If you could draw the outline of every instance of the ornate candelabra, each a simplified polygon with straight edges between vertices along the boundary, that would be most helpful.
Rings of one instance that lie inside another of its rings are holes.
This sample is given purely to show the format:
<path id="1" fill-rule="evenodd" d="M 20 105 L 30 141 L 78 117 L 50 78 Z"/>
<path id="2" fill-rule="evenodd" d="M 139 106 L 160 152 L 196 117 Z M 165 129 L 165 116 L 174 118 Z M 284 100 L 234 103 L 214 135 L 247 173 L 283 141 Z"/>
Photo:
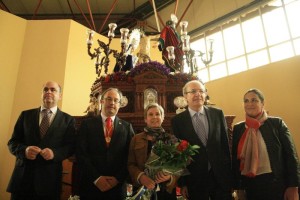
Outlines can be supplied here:
<path id="1" fill-rule="evenodd" d="M 200 51 L 191 49 L 190 46 L 190 37 L 187 33 L 187 29 L 188 23 L 187 21 L 182 21 L 181 23 L 180 21 L 181 35 L 180 37 L 181 41 L 181 47 L 184 54 L 182 59 L 183 63 L 182 62 L 180 71 L 183 72 L 184 70 L 184 66 L 188 66 L 189 70 L 190 68 L 190 73 L 193 74 L 198 72 L 198 66 L 196 62 L 196 57 L 200 57 L 205 66 L 209 65 L 209 63 L 211 63 L 213 55 L 213 51 L 212 47 L 213 43 L 213 40 L 209 40 L 210 45 L 209 52 L 208 50 L 209 55 L 207 59 L 204 55 L 206 54 Z M 168 53 L 168 58 L 171 64 L 174 64 L 175 56 L 174 51 L 174 47 L 169 45 L 166 49 Z"/>
<path id="2" fill-rule="evenodd" d="M 94 32 L 92 30 L 88 30 L 88 37 L 87 42 L 88 54 L 91 58 L 92 59 L 96 58 L 95 64 L 96 72 L 96 73 L 99 77 L 102 71 L 102 68 L 104 68 L 104 73 L 107 74 L 110 61 L 109 57 L 112 52 L 114 54 L 113 55 L 116 59 L 118 67 L 119 65 L 119 70 L 121 70 L 125 63 L 127 54 L 125 54 L 128 49 L 127 41 L 128 37 L 129 29 L 125 28 L 121 28 L 120 30 L 121 36 L 120 43 L 121 41 L 121 53 L 116 50 L 110 48 L 110 46 L 112 39 L 115 35 L 115 29 L 117 28 L 117 24 L 113 23 L 111 23 L 107 26 L 109 27 L 108 38 L 109 40 L 107 44 L 106 44 L 98 39 L 97 41 L 99 46 L 98 48 L 95 48 L 93 53 L 92 54 L 91 49 L 93 42 L 93 36 Z M 102 53 L 105 55 L 101 57 Z"/>

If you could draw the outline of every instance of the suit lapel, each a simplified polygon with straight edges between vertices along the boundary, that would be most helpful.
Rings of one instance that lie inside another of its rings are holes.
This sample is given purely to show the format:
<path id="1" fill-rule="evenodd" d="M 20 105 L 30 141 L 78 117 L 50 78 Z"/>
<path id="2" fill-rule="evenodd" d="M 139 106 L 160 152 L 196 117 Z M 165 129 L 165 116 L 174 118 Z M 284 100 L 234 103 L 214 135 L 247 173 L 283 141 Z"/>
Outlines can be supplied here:
<path id="1" fill-rule="evenodd" d="M 37 131 L 33 134 L 35 142 L 36 141 L 40 141 L 40 133 L 39 120 L 40 110 L 41 108 L 40 107 L 38 108 L 37 109 L 33 111 L 32 116 L 32 118 L 35 124 L 33 125 L 36 127 L 33 129 Z"/>
<path id="2" fill-rule="evenodd" d="M 94 127 L 91 129 L 94 130 L 100 134 L 97 134 L 98 139 L 97 137 L 96 140 L 99 141 L 100 145 L 106 146 L 105 136 L 104 129 L 103 121 L 101 115 L 97 116 L 94 120 L 97 122 L 93 123 Z"/>
<path id="3" fill-rule="evenodd" d="M 120 136 L 121 138 L 120 132 L 122 132 L 123 127 L 122 122 L 123 121 L 119 120 L 121 119 L 116 116 L 114 122 L 114 128 L 112 138 L 110 147 L 112 144 L 112 146 L 117 145 L 113 143 L 116 143 L 118 140 L 119 142 Z"/>
<path id="4" fill-rule="evenodd" d="M 213 121 L 212 123 L 213 117 L 211 116 L 212 114 L 209 109 L 208 107 L 204 106 L 205 113 L 207 117 L 208 123 L 208 140 L 210 139 L 211 135 L 211 131 L 213 127 L 211 127 L 213 123 Z"/>

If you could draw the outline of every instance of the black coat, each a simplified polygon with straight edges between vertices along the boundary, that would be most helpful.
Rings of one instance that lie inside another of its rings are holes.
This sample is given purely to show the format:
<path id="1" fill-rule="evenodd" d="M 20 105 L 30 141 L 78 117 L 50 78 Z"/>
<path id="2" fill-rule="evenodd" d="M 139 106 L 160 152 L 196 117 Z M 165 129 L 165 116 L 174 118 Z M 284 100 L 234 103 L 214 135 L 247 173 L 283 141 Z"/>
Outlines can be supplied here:
<path id="1" fill-rule="evenodd" d="M 206 147 L 204 146 L 194 130 L 191 117 L 188 109 L 172 118 L 171 123 L 173 132 L 179 139 L 186 140 L 191 144 L 200 146 L 199 153 L 193 156 L 193 160 L 188 167 L 190 174 L 191 175 L 183 176 L 179 179 L 179 186 L 187 186 L 190 194 L 195 193 L 193 196 L 197 196 L 204 188 L 200 185 L 207 184 L 208 180 L 208 160 L 215 177 L 220 186 L 225 190 L 230 190 L 232 183 L 231 162 L 227 131 L 227 125 L 222 110 L 215 108 L 203 106 L 205 111 L 208 119 L 209 128 L 208 139 Z"/>
<path id="2" fill-rule="evenodd" d="M 113 135 L 109 147 L 106 146 L 104 135 L 103 125 L 101 115 L 82 122 L 79 132 L 77 151 L 76 156 L 78 160 L 80 177 L 80 183 L 79 190 L 80 196 L 89 199 L 104 198 L 108 199 L 110 197 L 117 200 L 122 195 L 126 195 L 125 180 L 128 178 L 127 162 L 129 145 L 134 132 L 131 124 L 115 116 Z M 120 183 L 114 188 L 106 192 L 102 192 L 95 186 L 94 181 L 101 176 L 114 176 Z M 119 194 L 124 192 L 125 194 Z"/>
<path id="3" fill-rule="evenodd" d="M 8 143 L 8 146 L 11 153 L 16 156 L 16 161 L 14 170 L 8 186 L 7 191 L 13 193 L 26 193 L 29 191 L 34 192 L 38 195 L 60 195 L 62 179 L 62 161 L 70 156 L 74 153 L 75 145 L 75 122 L 74 118 L 58 109 L 56 114 L 45 136 L 41 140 L 39 129 L 39 118 L 40 108 L 32 109 L 31 110 L 23 111 L 16 122 L 12 136 Z M 41 149 L 48 148 L 52 149 L 54 156 L 53 160 L 45 161 L 39 154 L 35 160 L 30 160 L 25 157 L 25 149 L 31 145 L 40 147 Z"/>
<path id="4" fill-rule="evenodd" d="M 300 186 L 300 170 L 299 161 L 296 149 L 289 130 L 283 120 L 279 118 L 275 117 L 269 117 L 259 129 L 266 144 L 267 150 L 269 156 L 271 168 L 274 175 L 277 180 L 283 181 L 286 187 L 296 187 Z M 233 130 L 232 153 L 232 163 L 234 175 L 234 188 L 243 188 L 243 177 L 241 176 L 239 168 L 240 164 L 239 160 L 237 158 L 237 148 L 241 137 L 245 130 L 245 122 L 240 122 L 234 126 Z"/>

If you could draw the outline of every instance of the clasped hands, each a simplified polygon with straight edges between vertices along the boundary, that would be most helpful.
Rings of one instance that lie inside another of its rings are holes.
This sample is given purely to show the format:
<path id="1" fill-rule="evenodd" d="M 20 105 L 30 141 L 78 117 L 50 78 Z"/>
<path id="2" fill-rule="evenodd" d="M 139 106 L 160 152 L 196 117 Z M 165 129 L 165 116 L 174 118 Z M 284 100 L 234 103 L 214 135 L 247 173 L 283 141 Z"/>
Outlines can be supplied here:
<path id="1" fill-rule="evenodd" d="M 25 151 L 25 157 L 30 160 L 35 160 L 37 155 L 39 154 L 46 160 L 52 160 L 54 158 L 54 154 L 52 150 L 49 148 L 42 149 L 36 146 L 28 146 Z"/>
<path id="2" fill-rule="evenodd" d="M 162 171 L 158 172 L 155 176 L 155 180 L 153 180 L 145 174 L 141 175 L 140 179 L 139 177 L 139 182 L 143 185 L 147 187 L 147 189 L 152 190 L 154 189 L 156 184 L 167 181 L 171 179 L 171 175 Z"/>
<path id="3" fill-rule="evenodd" d="M 111 176 L 101 176 L 96 183 L 97 188 L 101 190 L 103 192 L 107 191 L 116 186 L 119 182 L 115 177 Z"/>

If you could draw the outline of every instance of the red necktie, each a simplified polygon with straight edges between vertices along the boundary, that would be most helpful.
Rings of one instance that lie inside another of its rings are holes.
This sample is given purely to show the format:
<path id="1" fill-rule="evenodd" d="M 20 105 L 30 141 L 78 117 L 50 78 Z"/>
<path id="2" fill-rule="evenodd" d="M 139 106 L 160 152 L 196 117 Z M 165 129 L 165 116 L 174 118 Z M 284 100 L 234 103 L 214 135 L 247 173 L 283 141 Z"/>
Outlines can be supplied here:
<path id="1" fill-rule="evenodd" d="M 113 128 L 112 121 L 111 117 L 109 117 L 106 119 L 105 132 L 105 138 L 107 145 L 108 146 L 111 140 L 112 135 L 113 131 Z"/>

